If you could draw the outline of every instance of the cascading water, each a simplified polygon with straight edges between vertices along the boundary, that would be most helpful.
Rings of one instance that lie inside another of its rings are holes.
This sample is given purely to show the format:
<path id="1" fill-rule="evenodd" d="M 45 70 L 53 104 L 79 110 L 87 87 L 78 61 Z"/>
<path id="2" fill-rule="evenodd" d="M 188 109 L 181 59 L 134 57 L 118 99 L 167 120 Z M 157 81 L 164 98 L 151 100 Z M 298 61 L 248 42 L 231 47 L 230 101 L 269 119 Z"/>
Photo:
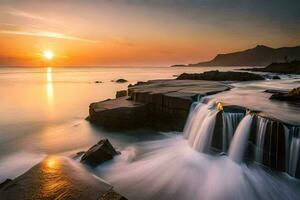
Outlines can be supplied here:
<path id="1" fill-rule="evenodd" d="M 138 143 L 123 150 L 121 154 L 115 158 L 112 162 L 100 166 L 96 169 L 96 173 L 113 185 L 115 189 L 129 199 L 137 200 L 142 199 L 149 200 L 153 199 L 170 200 L 168 199 L 179 200 L 183 199 L 196 200 L 202 199 L 211 200 L 222 199 L 226 200 L 237 199 L 243 199 L 247 200 L 258 199 L 296 199 L 300 195 L 298 191 L 298 184 L 292 187 L 287 187 L 284 181 L 275 176 L 274 177 L 255 165 L 250 167 L 237 165 L 225 156 L 213 156 L 209 154 L 204 155 L 193 150 L 190 146 L 199 151 L 206 151 L 209 147 L 211 138 L 213 134 L 216 118 L 218 110 L 211 100 L 208 104 L 201 102 L 194 103 L 191 108 L 190 113 L 184 131 L 184 137 L 170 134 L 168 139 Z M 252 115 L 248 114 L 242 120 L 239 124 L 232 140 L 229 151 L 229 157 L 233 160 L 238 163 L 242 160 L 247 144 L 252 121 Z"/>
<path id="2" fill-rule="evenodd" d="M 292 127 L 290 131 L 290 133 L 292 136 L 292 138 L 290 148 L 289 163 L 289 167 L 288 171 L 290 175 L 295 176 L 296 174 L 297 165 L 299 164 L 300 144 L 300 127 Z"/>
<path id="3" fill-rule="evenodd" d="M 210 103 L 206 104 L 199 102 L 195 109 L 192 111 L 191 116 L 190 115 L 188 121 L 186 124 L 184 131 L 185 138 L 187 138 L 190 145 L 196 150 L 200 152 L 204 152 L 208 150 L 211 140 L 215 125 L 216 117 L 218 111 L 215 107 L 213 103 L 209 102 Z"/>
<path id="4" fill-rule="evenodd" d="M 188 138 L 190 134 L 191 128 L 192 127 L 191 124 L 194 123 L 195 119 L 196 118 L 195 113 L 198 113 L 198 110 L 204 105 L 201 101 L 199 102 L 193 102 L 190 108 L 189 114 L 184 128 L 184 137 L 187 138 Z"/>
<path id="5" fill-rule="evenodd" d="M 229 150 L 229 158 L 238 163 L 239 163 L 242 161 L 247 145 L 250 131 L 253 117 L 253 116 L 249 114 L 245 116 L 239 124 L 236 130 L 232 141 Z"/>
<path id="6" fill-rule="evenodd" d="M 234 132 L 236 129 L 239 123 L 244 116 L 244 113 L 233 113 L 223 112 L 222 115 L 223 125 L 222 136 L 223 134 L 222 147 L 223 152 L 226 152 L 232 139 Z"/>
<path id="7" fill-rule="evenodd" d="M 210 110 L 207 116 L 204 120 L 199 128 L 199 130 L 193 142 L 193 143 L 192 147 L 196 150 L 200 152 L 204 152 L 207 151 L 211 142 L 212 137 L 214 130 L 216 120 L 216 116 L 218 112 L 217 110 Z"/>
<path id="8" fill-rule="evenodd" d="M 258 127 L 256 139 L 256 146 L 255 157 L 255 161 L 262 163 L 263 159 L 263 150 L 264 146 L 265 136 L 266 131 L 269 120 L 265 118 L 261 117 L 258 117 Z"/>

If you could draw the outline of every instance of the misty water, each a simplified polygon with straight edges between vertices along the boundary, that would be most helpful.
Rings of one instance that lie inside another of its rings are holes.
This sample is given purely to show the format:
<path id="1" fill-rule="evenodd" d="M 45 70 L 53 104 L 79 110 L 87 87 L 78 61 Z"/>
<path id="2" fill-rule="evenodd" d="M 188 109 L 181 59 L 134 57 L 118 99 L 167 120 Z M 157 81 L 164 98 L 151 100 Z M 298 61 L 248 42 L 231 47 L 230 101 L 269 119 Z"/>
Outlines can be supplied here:
<path id="1" fill-rule="evenodd" d="M 84 119 L 88 114 L 89 103 L 114 98 L 116 91 L 126 89 L 128 84 L 153 79 L 170 79 L 184 72 L 192 72 L 197 73 L 217 68 L 168 68 L 164 67 L 146 68 L 133 67 L 121 68 L 53 68 L 0 68 L 0 183 L 7 178 L 13 178 L 23 173 L 48 155 L 55 154 L 71 156 L 80 151 L 87 149 L 104 137 L 108 138 L 121 153 L 112 160 L 96 168 L 92 172 L 109 182 L 122 194 L 130 199 L 297 199 L 300 195 L 300 182 L 286 173 L 273 171 L 255 163 L 243 162 L 243 148 L 248 134 L 243 132 L 249 124 L 250 116 L 234 116 L 243 119 L 240 124 L 227 128 L 241 137 L 230 136 L 224 147 L 229 148 L 228 156 L 223 154 L 208 152 L 208 147 L 217 109 L 213 104 L 217 102 L 245 106 L 254 110 L 260 110 L 266 112 L 270 116 L 295 125 L 300 125 L 300 106 L 296 104 L 269 100 L 270 94 L 263 92 L 267 89 L 292 89 L 300 84 L 300 76 L 283 76 L 281 80 L 256 81 L 244 83 L 232 83 L 233 89 L 205 98 L 212 104 L 200 102 L 194 104 L 190 116 L 183 133 L 172 132 L 164 133 L 140 130 L 128 132 L 108 132 L 90 124 Z M 128 83 L 120 84 L 112 81 L 121 78 L 127 79 Z M 217 69 L 226 71 L 234 68 L 225 67 Z M 103 83 L 94 83 L 99 80 Z"/>

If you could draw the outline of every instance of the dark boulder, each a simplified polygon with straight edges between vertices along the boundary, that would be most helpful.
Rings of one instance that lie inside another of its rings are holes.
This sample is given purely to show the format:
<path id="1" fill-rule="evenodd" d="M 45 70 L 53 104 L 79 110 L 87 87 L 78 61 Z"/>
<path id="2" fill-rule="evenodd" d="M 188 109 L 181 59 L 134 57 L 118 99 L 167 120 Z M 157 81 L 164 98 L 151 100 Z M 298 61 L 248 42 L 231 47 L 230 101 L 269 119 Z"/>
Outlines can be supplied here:
<path id="1" fill-rule="evenodd" d="M 99 83 L 104 83 L 101 81 L 96 81 L 94 82 L 98 84 Z"/>
<path id="2" fill-rule="evenodd" d="M 277 92 L 279 93 L 275 93 L 269 98 L 272 99 L 284 101 L 295 101 L 300 102 L 300 87 L 296 88 L 295 88 L 291 90 L 287 93 Z"/>
<path id="3" fill-rule="evenodd" d="M 245 72 L 231 72 L 233 71 L 225 72 L 221 72 L 217 70 L 215 71 L 210 71 L 202 73 L 196 73 L 192 74 L 184 73 L 178 76 L 177 80 L 200 80 L 219 81 L 245 81 L 260 80 L 264 80 L 264 79 L 261 75 Z"/>
<path id="4" fill-rule="evenodd" d="M 117 91 L 116 94 L 116 98 L 118 98 L 122 97 L 127 96 L 127 90 L 120 90 L 122 91 Z"/>
<path id="5" fill-rule="evenodd" d="M 280 77 L 276 75 L 277 76 L 273 76 L 273 80 L 280 80 L 281 78 Z"/>
<path id="6" fill-rule="evenodd" d="M 106 161 L 113 159 L 114 156 L 119 154 L 114 148 L 111 144 L 108 139 L 101 139 L 97 144 L 93 146 L 86 152 L 84 154 L 81 158 L 80 162 L 87 164 L 91 166 L 96 166 Z"/>

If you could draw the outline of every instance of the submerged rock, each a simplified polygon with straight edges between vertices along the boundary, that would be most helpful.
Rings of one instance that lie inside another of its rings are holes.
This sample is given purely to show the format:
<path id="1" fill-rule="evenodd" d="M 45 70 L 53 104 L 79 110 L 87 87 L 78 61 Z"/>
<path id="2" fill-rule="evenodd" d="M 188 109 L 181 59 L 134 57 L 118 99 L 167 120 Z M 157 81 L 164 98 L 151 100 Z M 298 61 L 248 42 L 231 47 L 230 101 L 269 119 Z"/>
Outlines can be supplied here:
<path id="1" fill-rule="evenodd" d="M 111 144 L 108 139 L 101 139 L 97 144 L 93 146 L 86 152 L 85 152 L 81 158 L 80 162 L 93 166 L 96 166 L 106 161 L 113 159 L 114 156 L 119 154 L 114 148 Z"/>
<path id="2" fill-rule="evenodd" d="M 284 101 L 295 101 L 300 102 L 300 87 L 296 88 L 295 88 L 291 90 L 288 93 L 282 92 L 275 93 L 269 98 L 272 99 Z"/>
<path id="3" fill-rule="evenodd" d="M 245 72 L 231 72 L 233 71 L 225 72 L 221 72 L 217 70 L 215 71 L 210 71 L 202 73 L 199 74 L 199 73 L 190 74 L 186 73 L 181 74 L 177 79 L 180 80 L 202 80 L 221 81 L 245 81 L 260 80 L 264 80 L 264 79 L 261 75 Z"/>
<path id="4" fill-rule="evenodd" d="M 117 80 L 114 82 L 118 83 L 122 83 L 129 82 L 125 79 L 121 79 L 123 78 Z"/>
<path id="5" fill-rule="evenodd" d="M 66 200 L 93 200 L 97 199 L 108 200 L 112 199 L 117 200 L 126 199 L 114 191 L 112 186 L 97 178 L 73 160 L 68 158 L 55 156 L 50 156 L 38 164 L 33 167 L 22 175 L 7 183 L 4 187 L 0 189 L 0 200 L 49 200 L 53 199 Z"/>

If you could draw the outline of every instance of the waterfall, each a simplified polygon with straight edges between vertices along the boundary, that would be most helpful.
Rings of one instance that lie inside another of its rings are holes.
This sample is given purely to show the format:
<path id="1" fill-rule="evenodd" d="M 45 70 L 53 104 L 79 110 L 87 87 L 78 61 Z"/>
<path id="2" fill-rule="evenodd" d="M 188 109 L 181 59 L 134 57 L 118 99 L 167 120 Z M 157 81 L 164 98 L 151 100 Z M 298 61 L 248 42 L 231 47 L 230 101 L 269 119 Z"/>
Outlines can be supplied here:
<path id="1" fill-rule="evenodd" d="M 209 111 L 209 112 L 199 128 L 199 129 L 195 138 L 193 141 L 189 140 L 189 141 L 193 148 L 198 151 L 201 152 L 205 152 L 208 150 L 209 146 L 211 143 L 211 141 L 214 130 L 216 118 L 216 116 L 218 112 L 217 110 L 211 110 L 213 111 Z M 193 143 L 192 145 L 191 142 Z"/>
<path id="2" fill-rule="evenodd" d="M 239 124 L 236 130 L 232 141 L 229 150 L 229 158 L 238 163 L 239 163 L 242 161 L 247 145 L 251 127 L 253 116 L 252 116 L 249 114 L 245 116 Z"/>
<path id="3" fill-rule="evenodd" d="M 291 144 L 290 146 L 289 163 L 289 167 L 288 171 L 290 175 L 295 176 L 296 174 L 297 166 L 299 161 L 300 147 L 300 140 L 299 136 L 300 132 L 300 127 L 293 127 L 290 129 L 290 133 L 292 136 Z"/>
<path id="4" fill-rule="evenodd" d="M 186 125 L 184 129 L 184 135 L 187 139 L 190 145 L 196 150 L 202 152 L 207 151 L 209 147 L 215 126 L 216 116 L 218 112 L 216 109 L 214 104 L 210 102 L 207 104 L 202 103 L 203 101 L 197 103 L 196 107 L 192 110 L 188 118 Z"/>
<path id="5" fill-rule="evenodd" d="M 201 106 L 205 104 L 201 103 L 202 102 L 193 102 L 190 108 L 188 117 L 183 131 L 184 133 L 184 137 L 187 138 L 188 138 L 190 133 L 191 125 L 193 123 L 195 119 L 195 113 L 197 113 Z"/>
<path id="6" fill-rule="evenodd" d="M 258 117 L 258 128 L 256 138 L 256 146 L 255 157 L 255 161 L 262 163 L 263 159 L 263 151 L 264 146 L 265 136 L 267 125 L 269 121 L 268 119 L 262 117 Z"/>
<path id="7" fill-rule="evenodd" d="M 244 116 L 244 113 L 231 113 L 223 112 L 222 115 L 223 126 L 222 135 L 223 136 L 222 143 L 222 148 L 223 152 L 226 152 L 231 141 L 234 133 L 239 123 Z"/>

